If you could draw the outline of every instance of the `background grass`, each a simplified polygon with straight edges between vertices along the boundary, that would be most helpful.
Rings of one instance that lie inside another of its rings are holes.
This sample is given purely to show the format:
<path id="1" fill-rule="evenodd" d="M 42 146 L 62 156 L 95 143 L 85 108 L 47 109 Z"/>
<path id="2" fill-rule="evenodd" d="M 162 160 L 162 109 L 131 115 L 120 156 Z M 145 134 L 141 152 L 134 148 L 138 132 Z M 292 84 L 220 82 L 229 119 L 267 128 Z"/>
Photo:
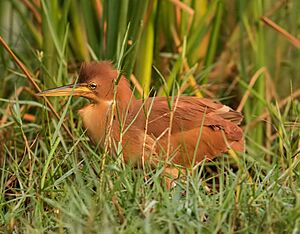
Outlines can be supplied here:
<path id="1" fill-rule="evenodd" d="M 300 50 L 284 37 L 263 23 L 259 18 L 266 16 L 299 39 L 299 0 L 240 0 L 236 1 L 226 0 L 149 0 L 145 1 L 133 0 L 65 0 L 2 0 L 0 4 L 0 35 L 25 65 L 39 87 L 45 89 L 72 82 L 76 77 L 81 62 L 108 59 L 119 65 L 123 72 L 136 88 L 136 97 L 152 95 L 173 95 L 177 93 L 215 98 L 243 112 L 245 119 L 243 124 L 247 146 L 247 153 L 230 156 L 226 155 L 213 162 L 204 162 L 194 173 L 190 174 L 172 190 L 168 192 L 161 184 L 162 165 L 155 172 L 148 169 L 144 172 L 109 157 L 104 167 L 104 185 L 100 181 L 102 154 L 88 139 L 75 111 L 86 102 L 82 99 L 56 98 L 50 100 L 60 118 L 55 118 L 49 107 L 34 95 L 37 91 L 4 48 L 0 47 L 0 231 L 20 233 L 62 232 L 77 233 L 192 233 L 196 232 L 207 233 L 299 233 L 300 224 L 299 131 L 300 104 L 297 98 L 299 94 Z"/>

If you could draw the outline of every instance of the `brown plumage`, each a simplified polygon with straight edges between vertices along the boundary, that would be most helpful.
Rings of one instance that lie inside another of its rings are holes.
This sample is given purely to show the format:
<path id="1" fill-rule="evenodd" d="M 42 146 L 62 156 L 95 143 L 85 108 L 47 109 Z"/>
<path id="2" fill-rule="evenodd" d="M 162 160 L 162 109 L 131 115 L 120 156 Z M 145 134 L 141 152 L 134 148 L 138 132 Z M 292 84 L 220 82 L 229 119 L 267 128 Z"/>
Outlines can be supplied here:
<path id="1" fill-rule="evenodd" d="M 178 97 L 161 97 L 149 98 L 143 102 L 134 98 L 127 79 L 122 76 L 117 87 L 116 108 L 111 133 L 111 138 L 118 143 L 122 134 L 123 155 L 126 162 L 130 161 L 140 165 L 143 157 L 154 166 L 160 160 L 169 160 L 173 163 L 188 167 L 200 162 L 205 158 L 211 159 L 226 152 L 231 148 L 237 151 L 244 151 L 243 130 L 238 126 L 242 120 L 242 114 L 226 106 L 208 99 L 203 98 L 182 96 Z M 81 69 L 78 82 L 73 91 L 73 96 L 82 96 L 87 98 L 92 102 L 79 111 L 89 135 L 96 144 L 103 145 L 107 128 L 109 124 L 112 102 L 114 95 L 114 82 L 118 74 L 109 61 L 84 64 Z M 42 96 L 54 96 L 71 95 L 73 84 L 45 91 L 38 95 Z M 128 128 L 125 133 L 120 134 L 120 122 L 124 129 Z"/>

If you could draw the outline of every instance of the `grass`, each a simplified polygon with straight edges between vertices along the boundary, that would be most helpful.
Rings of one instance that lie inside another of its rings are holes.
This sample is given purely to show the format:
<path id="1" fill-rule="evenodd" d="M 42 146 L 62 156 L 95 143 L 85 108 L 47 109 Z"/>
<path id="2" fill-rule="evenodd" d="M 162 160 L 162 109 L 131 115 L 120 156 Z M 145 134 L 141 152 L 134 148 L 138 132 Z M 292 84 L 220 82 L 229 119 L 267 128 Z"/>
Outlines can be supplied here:
<path id="1" fill-rule="evenodd" d="M 0 35 L 24 64 L 26 74 L 4 48 L 0 47 L 0 232 L 35 233 L 196 233 L 299 233 L 300 226 L 299 129 L 300 106 L 299 101 L 299 40 L 291 35 L 297 35 L 299 19 L 297 12 L 298 1 L 253 0 L 179 1 L 140 1 L 134 0 L 122 1 L 119 10 L 115 10 L 119 2 L 106 0 L 83 1 L 79 0 L 59 1 L 30 0 L 26 1 L 0 1 Z M 136 96 L 175 94 L 178 88 L 182 94 L 218 98 L 231 106 L 241 108 L 245 118 L 243 125 L 247 146 L 246 153 L 225 155 L 212 162 L 204 162 L 193 172 L 188 172 L 185 179 L 177 181 L 177 186 L 169 192 L 166 188 L 162 179 L 163 164 L 152 170 L 146 165 L 145 171 L 126 165 L 108 155 L 103 165 L 103 151 L 89 141 L 76 112 L 85 100 L 71 98 L 51 99 L 52 107 L 34 95 L 38 88 L 33 84 L 42 89 L 69 83 L 75 80 L 81 62 L 97 59 L 112 59 L 127 77 L 132 74 L 144 90 Z M 274 30 L 259 20 L 261 16 L 266 16 L 285 30 Z"/>

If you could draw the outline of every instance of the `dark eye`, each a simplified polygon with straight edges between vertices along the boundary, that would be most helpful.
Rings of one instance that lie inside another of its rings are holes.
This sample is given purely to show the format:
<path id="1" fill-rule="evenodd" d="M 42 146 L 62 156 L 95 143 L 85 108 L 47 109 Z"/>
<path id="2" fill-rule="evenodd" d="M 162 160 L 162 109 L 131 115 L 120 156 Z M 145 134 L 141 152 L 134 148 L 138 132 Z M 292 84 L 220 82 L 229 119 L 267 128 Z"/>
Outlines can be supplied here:
<path id="1" fill-rule="evenodd" d="M 90 82 L 88 85 L 88 88 L 92 90 L 95 90 L 97 86 L 98 85 L 94 82 Z"/>

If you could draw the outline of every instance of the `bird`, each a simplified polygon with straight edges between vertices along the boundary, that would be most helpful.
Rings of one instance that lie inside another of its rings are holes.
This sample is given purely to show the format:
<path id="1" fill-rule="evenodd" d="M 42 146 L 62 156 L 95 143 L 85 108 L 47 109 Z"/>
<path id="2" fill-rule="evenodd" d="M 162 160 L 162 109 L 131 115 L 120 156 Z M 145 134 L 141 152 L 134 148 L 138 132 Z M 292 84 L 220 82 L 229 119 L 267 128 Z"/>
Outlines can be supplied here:
<path id="1" fill-rule="evenodd" d="M 140 166 L 147 162 L 154 168 L 161 162 L 165 163 L 165 172 L 173 178 L 177 177 L 179 172 L 177 165 L 181 168 L 190 168 L 200 163 L 205 159 L 211 160 L 227 152 L 231 149 L 238 152 L 244 152 L 245 148 L 244 134 L 240 125 L 243 119 L 243 115 L 229 107 L 211 99 L 191 96 L 159 96 L 142 99 L 135 98 L 129 82 L 124 75 L 119 75 L 119 71 L 115 69 L 111 61 L 95 61 L 81 65 L 77 82 L 72 84 L 46 90 L 36 94 L 40 96 L 80 96 L 90 100 L 88 104 L 78 111 L 88 135 L 94 144 L 104 147 L 107 134 L 113 143 L 108 147 L 113 156 L 121 152 L 125 162 Z M 118 152 L 116 145 L 120 143 L 122 147 Z"/>

